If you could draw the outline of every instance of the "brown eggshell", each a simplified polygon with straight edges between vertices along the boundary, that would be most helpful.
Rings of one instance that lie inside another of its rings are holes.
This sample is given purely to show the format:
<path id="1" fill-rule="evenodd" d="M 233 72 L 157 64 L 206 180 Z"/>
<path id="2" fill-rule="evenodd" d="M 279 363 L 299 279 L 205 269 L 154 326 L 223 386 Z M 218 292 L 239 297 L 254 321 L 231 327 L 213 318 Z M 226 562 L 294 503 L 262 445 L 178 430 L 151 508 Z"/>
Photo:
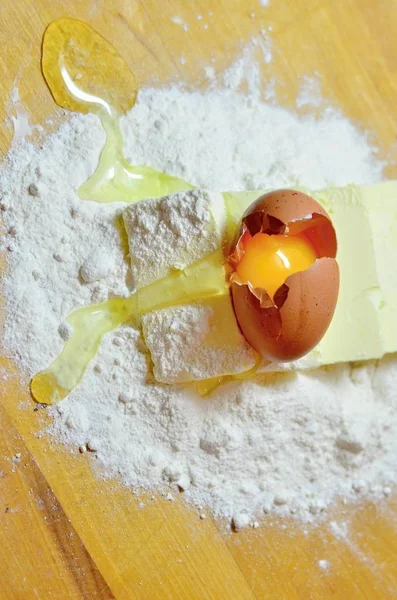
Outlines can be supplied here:
<path id="1" fill-rule="evenodd" d="M 274 234 L 292 233 L 291 234 L 305 233 L 315 249 L 318 257 L 330 257 L 335 258 L 337 249 L 336 235 L 330 217 L 321 205 L 308 195 L 295 190 L 281 189 L 260 196 L 247 210 L 244 214 L 232 247 L 231 252 L 235 249 L 241 236 L 247 228 L 252 236 L 259 232 Z"/>
<path id="2" fill-rule="evenodd" d="M 261 301 L 252 292 L 247 285 L 232 284 L 232 296 L 235 313 L 244 336 L 253 348 L 262 356 L 272 361 L 287 361 L 294 360 L 304 355 L 317 345 L 327 330 L 334 314 L 339 288 L 339 270 L 336 260 L 332 258 L 324 258 L 317 260 L 308 270 L 291 275 L 285 282 L 288 293 L 284 295 L 284 302 L 280 308 L 275 305 L 261 306 Z"/>
<path id="3" fill-rule="evenodd" d="M 231 289 L 234 308 L 237 320 L 244 336 L 254 349 L 263 357 L 271 361 L 287 361 L 294 360 L 304 355 L 317 345 L 330 325 L 336 305 L 339 289 L 339 268 L 335 259 L 337 247 L 336 235 L 330 219 L 326 212 L 316 201 L 305 194 L 291 190 L 279 190 L 260 197 L 246 212 L 241 222 L 229 260 L 232 267 L 240 260 L 244 251 L 239 242 L 246 229 L 253 235 L 259 232 L 271 234 L 290 234 L 304 233 L 311 241 L 319 258 L 307 270 L 291 275 L 277 291 L 273 300 L 264 289 L 254 289 L 245 282 L 240 282 L 235 272 L 231 277 Z"/>

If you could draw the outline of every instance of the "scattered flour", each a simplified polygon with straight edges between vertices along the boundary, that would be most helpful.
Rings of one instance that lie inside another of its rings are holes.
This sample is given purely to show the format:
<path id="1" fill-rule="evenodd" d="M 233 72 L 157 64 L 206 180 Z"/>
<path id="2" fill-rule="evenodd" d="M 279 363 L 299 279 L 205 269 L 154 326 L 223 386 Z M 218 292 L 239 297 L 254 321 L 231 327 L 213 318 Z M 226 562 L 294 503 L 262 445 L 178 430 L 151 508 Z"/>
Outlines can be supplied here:
<path id="1" fill-rule="evenodd" d="M 182 27 L 184 31 L 188 31 L 188 26 L 184 20 L 180 17 L 179 16 L 175 16 L 171 18 L 171 20 L 173 23 L 178 25 Z"/>
<path id="2" fill-rule="evenodd" d="M 316 107 L 321 106 L 323 101 L 323 97 L 321 91 L 321 81 L 318 76 L 310 77 L 304 75 L 302 82 L 300 90 L 296 99 L 296 104 L 297 108 L 310 107 Z"/>
<path id="3" fill-rule="evenodd" d="M 29 124 L 29 116 L 20 99 L 18 87 L 15 86 L 11 91 L 8 104 L 7 111 L 10 115 L 10 119 L 13 127 L 13 136 L 12 145 L 13 147 L 26 137 L 30 136 L 35 130 L 41 131 L 42 130 L 41 126 Z"/>
<path id="4" fill-rule="evenodd" d="M 49 410 L 55 419 L 50 432 L 77 450 L 95 452 L 106 476 L 118 476 L 128 485 L 145 488 L 180 487 L 186 499 L 232 521 L 235 529 L 258 526 L 255 516 L 274 511 L 314 518 L 339 494 L 351 499 L 366 492 L 382 497 L 396 480 L 397 442 L 397 365 L 395 357 L 362 366 L 341 365 L 319 371 L 268 376 L 225 386 L 203 401 L 191 387 L 157 385 L 148 371 L 148 357 L 138 330 L 126 325 L 106 337 L 79 386 L 67 399 Z M 0 209 L 5 231 L 0 244 L 9 266 L 4 279 L 6 318 L 3 340 L 5 351 L 21 365 L 25 382 L 57 356 L 71 332 L 64 320 L 72 309 L 116 295 L 129 295 L 132 285 L 125 239 L 121 234 L 121 205 L 105 205 L 80 201 L 75 191 L 95 168 L 104 137 L 96 117 L 74 115 L 39 148 L 23 142 L 6 157 L 0 173 Z M 224 88 L 203 93 L 184 91 L 178 88 L 142 90 L 137 106 L 123 119 L 126 155 L 132 162 L 149 164 L 212 190 L 235 190 L 303 184 L 318 189 L 328 184 L 367 183 L 381 179 L 383 165 L 376 159 L 365 137 L 337 111 L 327 108 L 320 118 L 301 116 L 262 102 L 258 88 L 259 68 L 250 83 L 248 97 L 236 92 L 245 76 L 240 62 L 225 74 Z"/>
<path id="5" fill-rule="evenodd" d="M 364 183 L 379 180 L 382 176 L 382 164 L 374 159 L 372 150 L 362 134 L 338 112 L 331 108 L 325 109 L 320 120 L 309 115 L 300 118 L 280 107 L 270 106 L 249 96 L 245 97 L 232 90 L 214 90 L 206 94 L 182 92 L 176 87 L 165 90 L 143 90 L 138 103 L 123 123 L 127 157 L 132 163 L 144 162 L 193 182 L 200 187 L 221 191 L 265 188 L 302 184 L 313 189 L 321 189 L 329 184 L 344 185 L 351 182 Z M 239 80 L 232 85 L 240 86 Z"/>
<path id="6" fill-rule="evenodd" d="M 223 75 L 223 82 L 226 87 L 234 90 L 240 88 L 245 84 L 248 89 L 251 101 L 260 96 L 263 79 L 262 73 L 265 66 L 270 64 L 273 58 L 272 49 L 272 42 L 270 37 L 265 29 L 260 29 L 260 35 L 247 44 L 243 50 L 240 57 L 227 69 Z"/>
<path id="7" fill-rule="evenodd" d="M 193 262 L 202 258 L 219 248 L 220 242 L 220 234 L 213 216 L 211 210 L 216 201 L 223 208 L 223 202 L 221 194 L 211 194 L 201 190 L 191 190 L 174 194 L 170 197 L 148 200 L 129 205 L 123 216 L 125 227 L 129 240 L 129 247 L 132 265 L 132 273 L 138 288 L 149 284 L 158 279 L 167 275 L 170 268 L 180 269 Z"/>

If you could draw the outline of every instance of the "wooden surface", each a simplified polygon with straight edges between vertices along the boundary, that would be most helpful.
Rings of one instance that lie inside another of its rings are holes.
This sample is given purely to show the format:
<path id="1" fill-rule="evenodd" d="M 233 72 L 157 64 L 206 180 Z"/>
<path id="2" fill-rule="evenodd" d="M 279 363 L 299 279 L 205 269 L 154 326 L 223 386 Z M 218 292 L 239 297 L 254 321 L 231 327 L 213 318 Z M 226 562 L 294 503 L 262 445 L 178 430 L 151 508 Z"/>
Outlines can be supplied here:
<path id="1" fill-rule="evenodd" d="M 68 453 L 46 437 L 35 436 L 46 424 L 46 412 L 35 408 L 13 365 L 2 358 L 0 366 L 7 374 L 0 391 L 0 555 L 1 559 L 0 600 L 107 598 L 127 599 L 329 599 L 385 599 L 397 598 L 397 501 L 395 497 L 376 505 L 352 507 L 335 506 L 319 527 L 306 528 L 287 521 L 273 521 L 235 535 L 226 534 L 221 523 L 199 519 L 197 513 L 185 507 L 179 498 L 174 504 L 161 498 L 146 499 L 141 509 L 135 496 L 115 483 L 95 479 L 87 456 Z M 89 22 L 118 48 L 139 78 L 140 85 L 182 80 L 195 86 L 205 86 L 204 67 L 210 64 L 219 72 L 231 63 L 241 47 L 264 28 L 273 26 L 274 59 L 271 65 L 264 65 L 264 79 L 278 75 L 277 91 L 281 102 L 288 106 L 294 101 L 301 76 L 319 73 L 322 78 L 324 95 L 350 117 L 375 134 L 383 157 L 391 157 L 397 134 L 397 0 L 271 0 L 268 8 L 250 0 L 231 1 L 122 0 L 83 2 L 79 0 L 2 0 L 0 11 L 0 81 L 0 147 L 3 152 L 8 148 L 13 134 L 6 116 L 17 109 L 10 97 L 11 89 L 18 87 L 23 105 L 28 109 L 31 123 L 43 123 L 46 118 L 58 114 L 39 71 L 40 41 L 45 25 L 59 16 L 74 16 Z M 187 32 L 170 18 L 180 16 L 188 26 Z M 387 175 L 397 176 L 396 167 L 391 166 Z M 320 566 L 321 559 L 330 563 L 325 569 Z"/>

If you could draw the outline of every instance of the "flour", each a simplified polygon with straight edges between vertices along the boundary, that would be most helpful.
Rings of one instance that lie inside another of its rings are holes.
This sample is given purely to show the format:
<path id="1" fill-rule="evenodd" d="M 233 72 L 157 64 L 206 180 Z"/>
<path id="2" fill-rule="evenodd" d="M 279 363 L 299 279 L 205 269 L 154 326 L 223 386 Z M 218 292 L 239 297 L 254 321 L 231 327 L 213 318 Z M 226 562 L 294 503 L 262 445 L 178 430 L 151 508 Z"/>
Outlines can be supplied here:
<path id="1" fill-rule="evenodd" d="M 270 512 L 291 513 L 307 519 L 317 518 L 338 494 L 351 500 L 364 494 L 388 495 L 397 473 L 397 363 L 394 357 L 362 366 L 341 365 L 313 372 L 265 375 L 240 383 L 228 383 L 203 401 L 190 386 L 173 387 L 156 383 L 148 368 L 148 356 L 139 331 L 126 324 L 116 332 L 107 335 L 78 388 L 63 402 L 49 410 L 55 419 L 50 432 L 75 451 L 95 453 L 103 474 L 139 488 L 165 489 L 172 499 L 180 488 L 186 500 L 195 504 L 204 519 L 204 506 L 214 514 L 232 520 L 235 528 L 257 527 L 259 518 Z M 33 374 L 47 366 L 59 353 L 71 332 L 64 320 L 74 308 L 117 295 L 127 296 L 133 288 L 125 240 L 120 238 L 122 205 L 104 205 L 80 201 L 75 191 L 95 169 L 104 137 L 98 121 L 93 116 L 73 116 L 39 148 L 23 142 L 7 156 L 0 174 L 0 206 L 4 229 L 1 245 L 9 267 L 4 280 L 6 319 L 3 341 L 5 352 L 21 366 L 25 385 Z M 236 92 L 245 78 L 239 64 L 225 75 L 225 87 L 203 93 L 183 91 L 179 88 L 142 90 L 137 106 L 122 120 L 126 153 L 131 163 L 152 165 L 207 189 L 237 190 L 302 184 L 315 189 L 331 184 L 364 183 L 380 180 L 383 168 L 363 135 L 336 110 L 327 108 L 318 120 L 263 103 L 256 74 L 250 81 L 250 94 L 246 97 Z"/>
<path id="2" fill-rule="evenodd" d="M 186 193 L 176 193 L 169 197 L 151 200 L 146 200 L 129 206 L 123 214 L 124 223 L 129 240 L 129 248 L 132 264 L 132 273 L 137 287 L 141 287 L 167 275 L 170 269 L 180 269 L 216 250 L 220 244 L 220 234 L 211 211 L 212 205 L 217 204 L 220 211 L 224 212 L 221 194 L 213 194 L 200 190 L 191 190 Z"/>
<path id="3" fill-rule="evenodd" d="M 188 31 L 188 26 L 186 22 L 180 17 L 179 16 L 175 16 L 171 18 L 171 21 L 175 24 L 180 25 L 184 31 Z"/>
<path id="4" fill-rule="evenodd" d="M 341 186 L 351 182 L 364 183 L 380 180 L 382 174 L 382 164 L 374 159 L 373 151 L 363 135 L 358 132 L 351 123 L 333 108 L 327 108 L 319 120 L 309 115 L 300 118 L 280 107 L 266 105 L 250 96 L 246 98 L 229 89 L 206 93 L 182 93 L 177 87 L 165 90 L 144 90 L 130 117 L 123 121 L 127 158 L 134 163 L 144 162 L 193 182 L 199 187 L 220 191 L 267 188 L 301 184 L 313 189 L 320 189 L 331 184 Z"/>
<path id="5" fill-rule="evenodd" d="M 310 107 L 320 107 L 323 101 L 323 97 L 321 91 L 321 82 L 318 76 L 316 77 L 312 77 L 304 76 L 302 79 L 301 87 L 296 100 L 296 104 L 297 108 Z"/>
<path id="6" fill-rule="evenodd" d="M 242 335 L 235 320 L 230 296 L 220 296 L 201 302 L 155 311 L 144 316 L 142 320 L 142 331 L 153 365 L 153 373 L 158 381 L 168 383 L 208 379 L 219 376 L 219 373 L 236 373 L 252 369 L 255 365 L 255 357 L 251 348 Z"/>
<path id="7" fill-rule="evenodd" d="M 12 145 L 13 147 L 26 137 L 31 135 L 35 130 L 40 131 L 43 129 L 39 126 L 30 124 L 29 120 L 29 116 L 22 104 L 19 95 L 19 91 L 17 87 L 14 87 L 11 91 L 8 104 L 8 111 L 14 132 L 13 136 Z"/>
<path id="8" fill-rule="evenodd" d="M 318 567 L 324 571 L 329 571 L 330 567 L 331 566 L 329 561 L 324 559 L 320 559 L 318 562 Z"/>

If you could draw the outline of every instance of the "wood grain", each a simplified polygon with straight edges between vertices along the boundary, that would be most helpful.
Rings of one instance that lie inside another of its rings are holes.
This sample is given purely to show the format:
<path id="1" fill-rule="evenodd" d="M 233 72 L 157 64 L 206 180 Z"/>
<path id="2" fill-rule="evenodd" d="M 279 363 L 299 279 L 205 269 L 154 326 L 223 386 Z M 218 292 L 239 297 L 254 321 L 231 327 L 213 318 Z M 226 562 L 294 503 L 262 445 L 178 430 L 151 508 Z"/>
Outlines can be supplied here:
<path id="1" fill-rule="evenodd" d="M 297 526 L 294 522 L 269 520 L 258 529 L 226 535 L 223 524 L 201 519 L 178 498 L 173 503 L 163 498 L 138 497 L 115 482 L 100 479 L 95 458 L 58 447 L 51 438 L 36 435 L 49 423 L 45 409 L 36 411 L 27 391 L 27 382 L 6 358 L 0 360 L 0 372 L 5 374 L 0 391 L 0 469 L 4 474 L 0 479 L 0 554 L 3 566 L 0 582 L 0 599 L 50 598 L 199 599 L 381 599 L 397 598 L 397 501 L 392 498 L 376 505 L 335 506 L 318 527 Z M 17 86 L 23 106 L 28 110 L 31 123 L 43 124 L 49 116 L 55 122 L 44 125 L 47 132 L 64 118 L 56 108 L 40 74 L 40 40 L 45 27 L 52 19 L 67 15 L 88 21 L 120 50 L 143 86 L 182 81 L 195 88 L 208 85 L 203 68 L 211 64 L 219 74 L 233 61 L 239 50 L 271 25 L 275 51 L 271 65 L 262 64 L 264 85 L 277 75 L 276 90 L 281 104 L 292 106 L 303 76 L 320 73 L 324 96 L 374 135 L 383 157 L 393 156 L 397 130 L 397 0 L 271 0 L 268 8 L 252 0 L 192 1 L 125 0 L 100 1 L 3 0 L 0 10 L 0 80 L 0 148 L 5 153 L 13 136 L 7 116 L 16 113 L 9 94 Z M 177 15 L 187 24 L 187 31 L 170 19 Z M 21 451 L 21 462 L 12 462 L 12 457 Z M 387 174 L 397 176 L 396 167 L 392 165 Z"/>
<path id="2" fill-rule="evenodd" d="M 5 366 L 8 373 L 0 398 L 22 436 L 28 449 L 36 459 L 41 470 L 68 518 L 117 599 L 141 598 L 150 599 L 159 597 L 168 599 L 233 598 L 233 594 L 242 599 L 254 599 L 248 584 L 224 544 L 222 537 L 210 519 L 201 522 L 197 513 L 187 508 L 180 499 L 171 502 L 161 497 L 137 497 L 116 482 L 103 481 L 94 476 L 90 467 L 90 457 L 80 455 L 76 448 L 73 454 L 67 453 L 50 439 L 36 436 L 49 423 L 45 410 L 33 411 L 34 404 L 18 382 L 18 376 L 11 364 L 5 364 L 4 359 L 0 364 L 0 368 Z"/>
<path id="3" fill-rule="evenodd" d="M 96 598 L 109 599 L 114 597 L 61 507 L 21 437 L 2 406 L 0 405 L 0 529 L 1 533 L 0 560 L 3 566 L 1 580 L 0 597 L 9 600 L 15 598 L 44 597 Z"/>

